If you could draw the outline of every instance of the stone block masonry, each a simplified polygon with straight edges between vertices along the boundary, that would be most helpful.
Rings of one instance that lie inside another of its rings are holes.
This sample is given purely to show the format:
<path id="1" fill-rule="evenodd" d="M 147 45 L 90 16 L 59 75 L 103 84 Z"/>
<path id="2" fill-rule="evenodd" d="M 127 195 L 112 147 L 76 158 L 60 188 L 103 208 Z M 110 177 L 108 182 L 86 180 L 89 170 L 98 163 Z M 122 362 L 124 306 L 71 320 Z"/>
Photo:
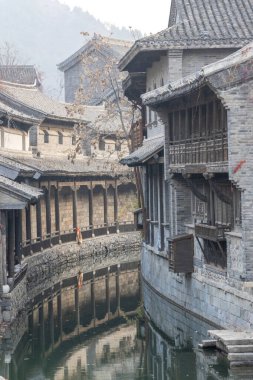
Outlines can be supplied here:
<path id="1" fill-rule="evenodd" d="M 144 304 L 147 311 L 156 325 L 165 333 L 169 334 L 168 327 L 164 318 L 166 314 L 166 308 L 171 303 L 177 305 L 190 314 L 203 320 L 208 324 L 221 328 L 230 329 L 236 329 L 240 331 L 249 330 L 253 328 L 253 319 L 251 318 L 253 311 L 253 298 L 251 289 L 243 287 L 241 282 L 229 279 L 224 275 L 213 272 L 204 268 L 195 268 L 195 272 L 189 276 L 179 275 L 169 272 L 167 259 L 159 256 L 146 247 L 143 251 L 142 262 L 142 274 L 146 284 L 146 290 L 144 293 Z M 152 289 L 162 298 L 162 302 L 164 306 L 161 310 L 153 308 L 153 300 L 149 294 Z"/>
<path id="2" fill-rule="evenodd" d="M 32 256 L 25 259 L 28 265 L 26 276 L 12 292 L 4 296 L 2 306 L 2 311 L 6 322 L 10 322 L 14 320 L 18 313 L 26 309 L 28 304 L 39 294 L 63 280 L 77 275 L 79 271 L 84 272 L 88 272 L 113 265 L 139 260 L 140 256 L 141 236 L 139 232 L 132 232 L 105 236 L 84 240 L 81 246 L 74 242 L 62 245 L 59 245 Z"/>

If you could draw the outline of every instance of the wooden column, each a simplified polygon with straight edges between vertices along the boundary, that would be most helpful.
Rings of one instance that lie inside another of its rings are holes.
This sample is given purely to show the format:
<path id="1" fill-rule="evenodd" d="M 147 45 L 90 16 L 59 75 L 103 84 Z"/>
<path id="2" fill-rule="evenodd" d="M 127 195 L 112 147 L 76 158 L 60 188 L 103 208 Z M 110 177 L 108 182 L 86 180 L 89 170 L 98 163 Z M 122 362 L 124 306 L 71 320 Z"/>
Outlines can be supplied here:
<path id="1" fill-rule="evenodd" d="M 57 187 L 55 187 L 55 227 L 57 232 L 58 230 L 59 238 L 60 240 L 61 231 L 60 218 L 60 214 L 59 197 L 59 188 Z"/>
<path id="2" fill-rule="evenodd" d="M 104 196 L 104 225 L 106 226 L 107 230 L 107 234 L 109 233 L 108 226 L 108 188 L 107 181 L 105 181 Z"/>
<path id="3" fill-rule="evenodd" d="M 47 235 L 51 236 L 51 185 L 49 181 L 48 185 L 48 189 L 46 189 L 46 227 Z"/>
<path id="4" fill-rule="evenodd" d="M 213 124 L 212 128 L 213 134 L 213 159 L 212 161 L 216 162 L 217 158 L 217 148 L 216 144 L 217 132 L 217 102 L 215 101 L 213 101 Z"/>
<path id="5" fill-rule="evenodd" d="M 150 221 L 151 219 L 150 228 L 151 235 L 150 240 L 150 245 L 153 246 L 154 246 L 154 224 L 152 223 L 154 220 L 155 219 L 154 212 L 154 173 L 153 166 L 151 165 L 149 165 L 149 175 L 150 193 Z"/>
<path id="6" fill-rule="evenodd" d="M 3 285 L 7 284 L 6 267 L 6 212 L 2 210 L 0 210 L 0 294 L 1 296 L 3 289 Z"/>
<path id="7" fill-rule="evenodd" d="M 40 198 L 36 204 L 36 218 L 37 234 L 37 238 L 40 238 L 40 241 L 42 241 L 42 227 L 41 210 L 41 203 Z"/>
<path id="8" fill-rule="evenodd" d="M 165 244 L 164 243 L 165 236 L 164 231 L 164 180 L 163 182 L 164 176 L 164 168 L 163 164 L 160 164 L 159 167 L 159 215 L 160 235 L 160 248 L 163 252 Z"/>
<path id="9" fill-rule="evenodd" d="M 19 264 L 21 263 L 22 253 L 21 249 L 22 237 L 22 210 L 16 210 L 15 213 L 15 255 L 17 259 Z"/>
<path id="10" fill-rule="evenodd" d="M 209 159 L 208 142 L 209 137 L 210 139 L 209 132 L 209 108 L 210 106 L 208 102 L 206 105 L 206 112 L 205 129 L 205 162 L 208 163 Z"/>
<path id="11" fill-rule="evenodd" d="M 72 190 L 72 196 L 73 212 L 73 229 L 76 229 L 77 227 L 77 187 L 75 186 L 71 188 Z"/>
<path id="12" fill-rule="evenodd" d="M 198 122 L 198 157 L 197 162 L 200 163 L 202 162 L 201 151 L 201 143 L 202 145 L 201 138 L 202 122 L 202 106 L 198 106 L 199 113 L 198 117 L 199 115 Z"/>
<path id="13" fill-rule="evenodd" d="M 215 211 L 214 196 L 214 192 L 211 188 L 210 186 L 210 213 L 211 225 L 215 225 Z"/>
<path id="14" fill-rule="evenodd" d="M 15 252 L 14 254 L 15 246 L 15 212 L 14 210 L 10 210 L 9 212 L 8 210 L 8 222 L 7 239 L 8 243 L 7 247 L 8 247 L 7 257 L 8 277 L 14 278 L 14 260 Z"/>
<path id="15" fill-rule="evenodd" d="M 147 206 L 146 213 L 146 219 L 147 217 L 146 226 L 146 243 L 149 244 L 150 242 L 150 222 L 149 224 L 150 216 L 150 196 L 149 179 L 149 165 L 147 165 L 146 168 L 145 184 L 146 190 L 146 208 Z"/>
<path id="16" fill-rule="evenodd" d="M 89 193 L 89 225 L 92 231 L 92 237 L 94 237 L 94 230 L 93 213 L 93 185 L 91 180 L 90 184 Z"/>
<path id="17" fill-rule="evenodd" d="M 116 232 L 119 233 L 119 229 L 118 212 L 118 187 L 117 178 L 115 181 L 114 198 L 114 219 L 116 227 Z"/>
<path id="18" fill-rule="evenodd" d="M 181 111 L 178 111 L 178 133 L 177 131 L 178 135 L 178 145 L 179 149 L 178 154 L 178 159 L 177 163 L 181 164 L 182 162 L 182 152 L 181 139 L 182 141 L 181 136 L 182 127 L 181 124 Z"/>
<path id="19" fill-rule="evenodd" d="M 25 210 L 26 218 L 26 240 L 29 241 L 30 241 L 30 246 L 31 244 L 31 220 L 30 205 L 28 204 Z"/>
<path id="20" fill-rule="evenodd" d="M 189 126 L 189 110 L 188 107 L 185 111 L 185 139 L 184 156 L 184 162 L 185 164 L 189 162 L 189 153 L 187 153 L 188 139 L 190 135 Z"/>

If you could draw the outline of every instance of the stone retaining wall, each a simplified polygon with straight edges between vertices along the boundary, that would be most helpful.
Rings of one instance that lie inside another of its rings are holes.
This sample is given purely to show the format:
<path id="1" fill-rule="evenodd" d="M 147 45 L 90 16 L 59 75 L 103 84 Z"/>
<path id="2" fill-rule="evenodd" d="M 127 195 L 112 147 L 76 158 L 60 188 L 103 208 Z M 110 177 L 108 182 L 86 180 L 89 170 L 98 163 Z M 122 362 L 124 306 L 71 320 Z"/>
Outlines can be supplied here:
<path id="1" fill-rule="evenodd" d="M 62 245 L 59 245 L 32 256 L 24 258 L 28 265 L 26 276 L 11 293 L 4 295 L 2 303 L 2 317 L 5 322 L 10 322 L 14 320 L 18 313 L 26 309 L 27 305 L 34 297 L 63 280 L 77 275 L 79 271 L 84 272 L 88 272 L 120 263 L 135 261 L 140 258 L 141 236 L 139 232 L 131 232 L 129 233 L 110 235 L 87 239 L 80 245 L 74 242 Z"/>
<path id="2" fill-rule="evenodd" d="M 169 271 L 168 260 L 145 247 L 143 250 L 142 263 L 142 275 L 147 284 L 162 298 L 163 308 L 154 308 L 154 298 L 149 296 L 144 291 L 144 305 L 156 325 L 162 330 L 168 333 L 166 325 L 166 304 L 171 302 L 179 306 L 184 310 L 201 319 L 222 328 L 228 329 L 249 330 L 253 328 L 253 297 L 251 289 L 246 282 L 244 287 L 242 287 L 242 282 L 238 283 L 224 275 L 210 271 L 205 270 L 205 268 L 195 268 L 195 272 L 190 275 L 178 275 Z"/>

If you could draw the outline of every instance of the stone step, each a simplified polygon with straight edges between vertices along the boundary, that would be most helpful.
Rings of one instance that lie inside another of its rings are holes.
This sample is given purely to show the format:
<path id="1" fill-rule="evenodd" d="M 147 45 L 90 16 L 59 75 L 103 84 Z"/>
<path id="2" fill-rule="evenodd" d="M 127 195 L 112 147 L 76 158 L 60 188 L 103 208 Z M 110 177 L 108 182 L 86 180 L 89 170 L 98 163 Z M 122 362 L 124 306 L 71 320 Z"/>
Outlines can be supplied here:
<path id="1" fill-rule="evenodd" d="M 251 362 L 253 366 L 253 353 L 229 353 L 228 356 L 228 360 L 232 362 L 237 362 L 235 361 L 244 362 Z"/>
<path id="2" fill-rule="evenodd" d="M 240 332 L 229 330 L 211 330 L 210 329 L 209 334 L 212 338 L 219 340 L 225 344 L 226 346 L 230 345 L 253 345 L 253 333 L 252 331 L 246 332 Z"/>
<path id="3" fill-rule="evenodd" d="M 253 353 L 253 345 L 245 345 L 242 344 L 238 345 L 228 345 L 227 347 L 227 351 L 230 353 Z"/>
<path id="4" fill-rule="evenodd" d="M 200 343 L 202 344 L 197 345 L 200 346 L 198 347 L 203 349 L 210 348 L 216 348 L 216 342 L 218 341 L 214 340 L 204 340 Z"/>

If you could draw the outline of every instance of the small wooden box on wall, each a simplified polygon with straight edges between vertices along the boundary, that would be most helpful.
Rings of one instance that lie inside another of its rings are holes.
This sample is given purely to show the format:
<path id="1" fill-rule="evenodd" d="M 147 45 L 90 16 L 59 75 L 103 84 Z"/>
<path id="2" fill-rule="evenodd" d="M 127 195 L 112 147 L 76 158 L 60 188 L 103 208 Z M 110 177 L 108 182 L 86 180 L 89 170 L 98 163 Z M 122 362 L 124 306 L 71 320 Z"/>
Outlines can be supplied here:
<path id="1" fill-rule="evenodd" d="M 185 273 L 185 274 L 194 272 L 193 260 L 194 254 L 194 236 L 191 234 L 181 234 L 183 235 L 178 235 L 168 239 L 168 256 L 169 266 L 170 270 L 176 273 Z"/>

